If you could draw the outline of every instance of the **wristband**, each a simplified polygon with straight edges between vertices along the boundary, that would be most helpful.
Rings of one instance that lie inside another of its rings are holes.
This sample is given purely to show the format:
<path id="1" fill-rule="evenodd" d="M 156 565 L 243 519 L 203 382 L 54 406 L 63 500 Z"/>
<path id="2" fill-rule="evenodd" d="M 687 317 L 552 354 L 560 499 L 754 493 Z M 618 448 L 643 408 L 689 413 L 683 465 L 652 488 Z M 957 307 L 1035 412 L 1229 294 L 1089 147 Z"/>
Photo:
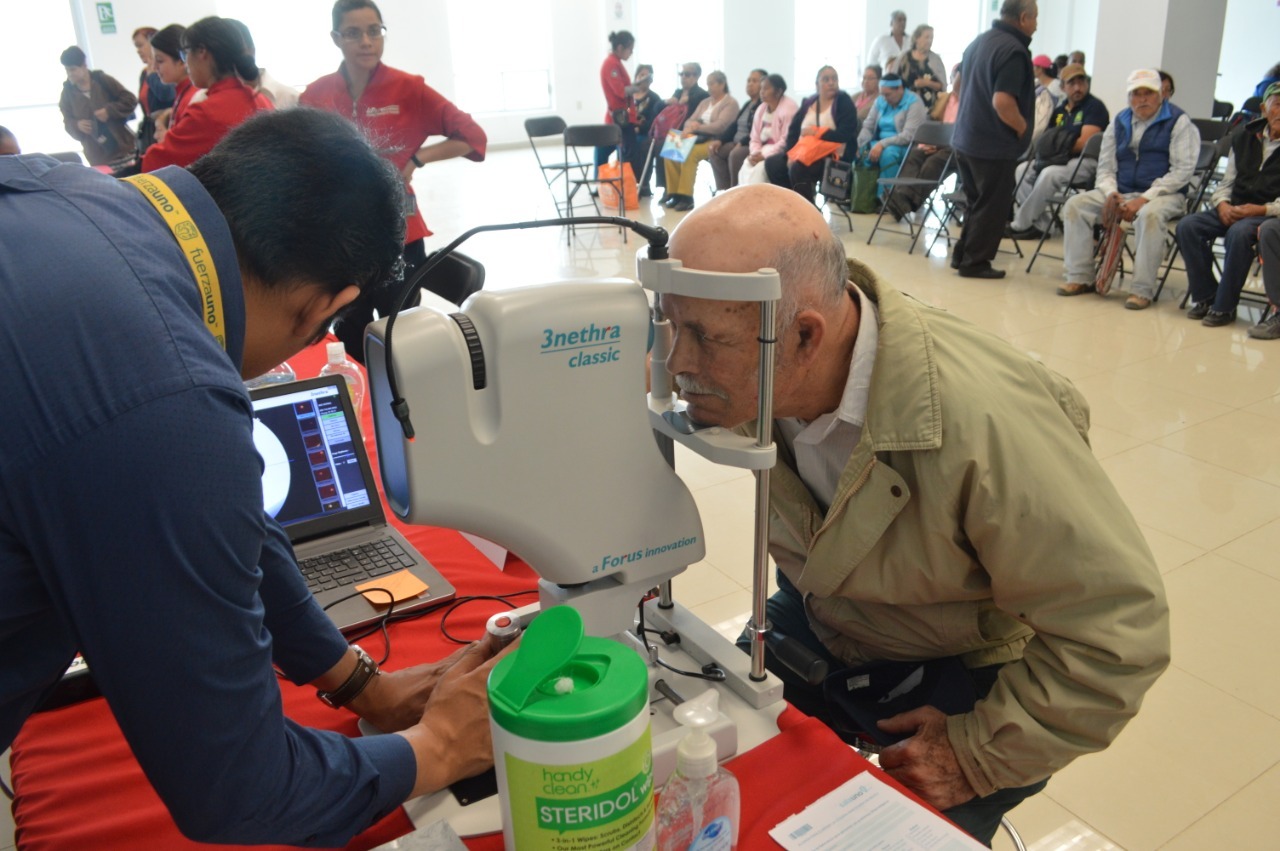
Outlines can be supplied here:
<path id="1" fill-rule="evenodd" d="M 324 703 L 332 708 L 340 708 L 348 704 L 360 694 L 374 677 L 380 674 L 377 663 L 358 645 L 351 645 L 357 656 L 356 666 L 345 682 L 332 692 L 317 690 L 317 697 Z"/>
<path id="2" fill-rule="evenodd" d="M 411 155 L 410 159 L 414 163 L 416 167 L 420 168 L 425 165 L 418 159 L 416 151 L 415 153 Z"/>

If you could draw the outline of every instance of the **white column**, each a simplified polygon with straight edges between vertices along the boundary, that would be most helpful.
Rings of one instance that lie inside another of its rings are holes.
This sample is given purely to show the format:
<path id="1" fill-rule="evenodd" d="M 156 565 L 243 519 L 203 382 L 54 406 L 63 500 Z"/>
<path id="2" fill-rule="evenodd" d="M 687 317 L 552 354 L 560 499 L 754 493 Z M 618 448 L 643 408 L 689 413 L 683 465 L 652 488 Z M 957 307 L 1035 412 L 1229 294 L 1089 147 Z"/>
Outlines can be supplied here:
<path id="1" fill-rule="evenodd" d="M 1220 53 L 1227 0 L 1129 0 L 1099 4 L 1096 42 L 1088 63 L 1093 82 L 1092 91 L 1106 103 L 1113 116 L 1128 105 L 1124 81 L 1135 68 L 1163 69 L 1174 77 L 1177 87 L 1173 101 L 1193 117 L 1210 117 Z"/>

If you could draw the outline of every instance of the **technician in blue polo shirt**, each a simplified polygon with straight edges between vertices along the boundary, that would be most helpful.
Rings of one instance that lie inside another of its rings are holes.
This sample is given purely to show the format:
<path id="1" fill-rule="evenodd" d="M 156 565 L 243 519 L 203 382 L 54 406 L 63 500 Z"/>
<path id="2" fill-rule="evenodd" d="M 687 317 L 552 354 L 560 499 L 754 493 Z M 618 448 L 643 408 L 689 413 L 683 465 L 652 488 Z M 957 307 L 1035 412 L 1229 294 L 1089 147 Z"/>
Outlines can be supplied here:
<path id="1" fill-rule="evenodd" d="M 408 798 L 482 770 L 491 759 L 484 701 L 487 649 L 477 645 L 443 663 L 380 676 L 350 648 L 309 594 L 282 529 L 265 516 L 250 404 L 241 382 L 290 357 L 324 332 L 336 314 L 365 288 L 384 283 L 398 266 L 404 226 L 400 178 L 345 119 L 317 111 L 289 109 L 250 120 L 189 169 L 164 168 L 137 186 L 41 156 L 0 157 L 0 356 L 5 414 L 0 419 L 0 748 L 6 748 L 79 649 L 141 765 L 185 835 L 209 842 L 339 845 Z M 284 718 L 273 662 L 295 683 L 311 683 L 337 703 L 399 734 L 359 739 L 302 727 Z"/>

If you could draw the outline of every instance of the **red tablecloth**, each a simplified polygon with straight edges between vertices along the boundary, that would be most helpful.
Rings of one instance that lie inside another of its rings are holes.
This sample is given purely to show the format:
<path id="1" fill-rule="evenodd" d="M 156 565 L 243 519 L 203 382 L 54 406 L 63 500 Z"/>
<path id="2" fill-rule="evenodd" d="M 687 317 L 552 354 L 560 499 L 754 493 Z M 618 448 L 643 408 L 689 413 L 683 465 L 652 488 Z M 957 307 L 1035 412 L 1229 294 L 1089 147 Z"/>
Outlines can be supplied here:
<path id="1" fill-rule="evenodd" d="M 212 847 L 184 840 L 136 762 L 104 700 L 98 699 L 30 717 L 12 746 L 12 777 L 17 798 L 13 810 L 18 848 L 27 851 L 179 851 Z M 741 849 L 777 847 L 766 834 L 770 828 L 857 773 L 871 768 L 821 723 L 789 708 L 778 721 L 782 734 L 731 761 L 727 767 L 739 777 L 742 789 Z M 402 524 L 392 521 L 464 595 L 509 593 L 533 588 L 537 578 L 525 564 L 512 557 L 501 572 L 455 531 Z M 440 611 L 391 627 L 392 654 L 386 666 L 393 669 L 443 657 L 456 648 L 439 634 Z M 327 708 L 315 698 L 313 689 L 281 682 L 284 712 L 302 724 L 358 735 L 355 715 Z M 372 848 L 411 831 L 412 823 L 400 808 L 349 843 L 350 851 Z M 488 616 L 503 607 L 495 601 L 469 604 L 450 617 L 450 631 L 462 637 L 480 637 Z M 301 379 L 317 374 L 324 360 L 323 347 L 317 345 L 292 361 Z M 467 840 L 472 851 L 502 849 L 501 834 Z M 363 644 L 376 659 L 383 652 L 380 636 L 363 639 Z M 888 783 L 899 784 L 877 771 Z"/>

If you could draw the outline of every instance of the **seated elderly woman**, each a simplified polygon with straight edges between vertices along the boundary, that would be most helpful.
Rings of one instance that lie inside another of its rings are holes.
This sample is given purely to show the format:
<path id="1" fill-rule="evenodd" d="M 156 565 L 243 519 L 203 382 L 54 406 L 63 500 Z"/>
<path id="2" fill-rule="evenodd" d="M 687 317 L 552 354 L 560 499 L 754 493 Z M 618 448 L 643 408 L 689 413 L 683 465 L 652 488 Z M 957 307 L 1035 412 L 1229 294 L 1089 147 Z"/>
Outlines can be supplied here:
<path id="1" fill-rule="evenodd" d="M 668 195 L 660 202 L 665 206 L 680 212 L 691 210 L 694 206 L 692 192 L 698 166 L 709 154 L 708 143 L 724 132 L 737 117 L 739 106 L 736 100 L 730 95 L 726 75 L 721 71 L 712 71 L 707 76 L 709 96 L 704 99 L 693 109 L 681 128 L 683 137 L 695 137 L 697 142 L 682 163 L 665 159 L 665 185 Z"/>
<path id="2" fill-rule="evenodd" d="M 882 179 L 896 176 L 915 132 L 926 117 L 926 111 L 920 99 L 915 93 L 906 91 L 899 76 L 895 74 L 888 74 L 881 79 L 881 94 L 872 107 L 858 137 L 858 149 L 871 164 L 879 166 Z M 878 193 L 882 196 L 888 191 L 881 187 Z"/>
<path id="3" fill-rule="evenodd" d="M 819 70 L 816 81 L 817 92 L 806 99 L 797 111 L 788 130 L 785 152 L 772 155 L 765 159 L 766 174 L 770 183 L 793 189 L 811 202 L 815 198 L 817 181 L 821 180 L 827 158 L 832 155 L 847 161 L 853 158 L 859 122 L 854 102 L 848 94 L 839 88 L 838 74 L 832 66 L 825 66 Z M 830 143 L 831 152 L 818 157 L 809 155 L 822 146 L 812 144 L 810 137 L 821 143 Z"/>
<path id="4" fill-rule="evenodd" d="M 798 109 L 794 100 L 786 95 L 787 84 L 782 76 L 775 73 L 767 76 L 761 83 L 761 105 L 754 117 L 748 145 L 748 153 L 739 169 L 738 184 L 762 183 L 767 182 L 764 161 L 775 154 L 785 154 L 788 129 Z"/>

